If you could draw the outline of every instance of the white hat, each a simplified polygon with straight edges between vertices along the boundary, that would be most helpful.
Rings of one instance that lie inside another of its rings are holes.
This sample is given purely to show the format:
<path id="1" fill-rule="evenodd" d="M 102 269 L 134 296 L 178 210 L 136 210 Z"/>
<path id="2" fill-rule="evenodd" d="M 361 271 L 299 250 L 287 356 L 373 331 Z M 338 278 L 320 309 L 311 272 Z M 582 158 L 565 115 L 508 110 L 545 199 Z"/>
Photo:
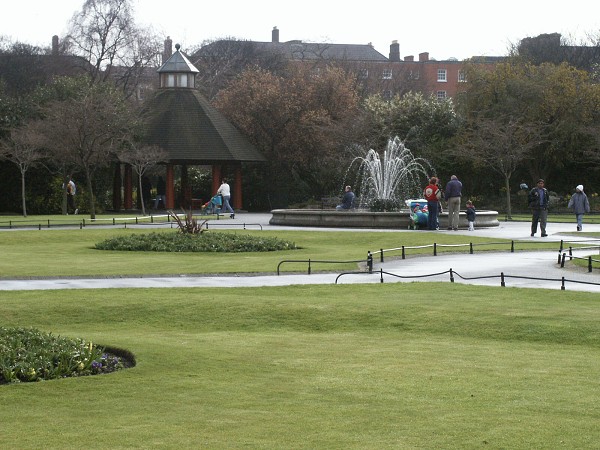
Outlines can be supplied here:
<path id="1" fill-rule="evenodd" d="M 576 189 L 577 190 L 583 192 L 583 189 L 584 191 L 583 184 L 582 186 L 581 184 L 577 186 Z"/>

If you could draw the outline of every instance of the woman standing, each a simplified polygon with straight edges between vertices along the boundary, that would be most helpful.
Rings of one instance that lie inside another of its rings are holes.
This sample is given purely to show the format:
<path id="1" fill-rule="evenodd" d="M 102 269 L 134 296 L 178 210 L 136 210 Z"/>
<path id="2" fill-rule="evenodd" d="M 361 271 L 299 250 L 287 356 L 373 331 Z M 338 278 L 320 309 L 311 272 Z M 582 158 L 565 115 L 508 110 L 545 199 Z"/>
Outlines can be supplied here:
<path id="1" fill-rule="evenodd" d="M 438 181 L 436 177 L 431 177 L 428 185 L 424 190 L 423 194 L 425 199 L 427 200 L 428 208 L 428 230 L 434 230 L 438 229 L 438 215 L 441 196 L 441 191 L 437 185 L 437 181 Z"/>
<path id="2" fill-rule="evenodd" d="M 576 191 L 569 201 L 568 208 L 573 209 L 576 216 L 577 224 L 577 231 L 582 231 L 583 223 L 583 218 L 584 214 L 590 212 L 590 206 L 587 196 L 584 192 L 583 187 L 581 184 L 576 187 Z"/>

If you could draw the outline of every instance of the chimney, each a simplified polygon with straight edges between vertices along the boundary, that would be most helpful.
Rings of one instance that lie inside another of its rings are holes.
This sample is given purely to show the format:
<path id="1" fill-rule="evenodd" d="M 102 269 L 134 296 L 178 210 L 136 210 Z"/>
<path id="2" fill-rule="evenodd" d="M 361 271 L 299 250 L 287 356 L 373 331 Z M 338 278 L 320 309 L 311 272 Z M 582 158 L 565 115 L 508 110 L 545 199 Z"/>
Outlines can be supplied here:
<path id="1" fill-rule="evenodd" d="M 400 60 L 400 49 L 399 44 L 397 40 L 393 40 L 391 45 L 390 46 L 389 60 L 392 62 L 399 62 Z"/>
<path id="2" fill-rule="evenodd" d="M 414 55 L 404 56 L 404 61 L 409 62 L 413 62 L 414 60 Z"/>
<path id="3" fill-rule="evenodd" d="M 274 26 L 272 32 L 272 42 L 275 43 L 279 43 L 279 31 L 277 27 L 278 26 Z"/>
<path id="4" fill-rule="evenodd" d="M 419 62 L 424 62 L 429 61 L 429 53 L 427 52 L 423 52 L 419 54 Z"/>
<path id="5" fill-rule="evenodd" d="M 164 42 L 164 48 L 162 56 L 162 63 L 164 64 L 172 55 L 172 41 L 169 35 L 167 37 Z"/>
<path id="6" fill-rule="evenodd" d="M 54 35 L 52 38 L 52 55 L 56 56 L 59 52 L 59 47 L 58 49 L 59 43 L 59 39 L 57 35 Z"/>

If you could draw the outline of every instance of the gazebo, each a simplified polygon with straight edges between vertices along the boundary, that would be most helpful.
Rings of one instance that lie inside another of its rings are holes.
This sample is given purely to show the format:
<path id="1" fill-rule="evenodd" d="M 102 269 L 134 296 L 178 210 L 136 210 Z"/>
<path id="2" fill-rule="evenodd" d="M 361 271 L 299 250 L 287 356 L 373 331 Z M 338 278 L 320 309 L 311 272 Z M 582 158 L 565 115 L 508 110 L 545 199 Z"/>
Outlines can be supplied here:
<path id="1" fill-rule="evenodd" d="M 179 206 L 188 206 L 192 204 L 191 193 L 187 186 L 187 166 L 192 165 L 210 165 L 212 169 L 212 195 L 217 191 L 225 168 L 232 169 L 235 177 L 229 182 L 232 186 L 232 202 L 235 209 L 242 209 L 242 162 L 264 162 L 265 158 L 257 150 L 222 114 L 209 104 L 208 100 L 196 89 L 195 82 L 198 71 L 180 50 L 178 43 L 174 52 L 158 70 L 160 83 L 158 90 L 146 101 L 142 114 L 147 125 L 146 143 L 159 146 L 169 154 L 166 164 L 166 205 L 168 209 L 175 207 L 175 166 L 181 166 L 181 187 L 184 204 Z M 127 189 L 133 183 L 126 181 L 132 172 L 126 169 L 124 182 L 125 188 L 125 207 L 127 208 Z"/>

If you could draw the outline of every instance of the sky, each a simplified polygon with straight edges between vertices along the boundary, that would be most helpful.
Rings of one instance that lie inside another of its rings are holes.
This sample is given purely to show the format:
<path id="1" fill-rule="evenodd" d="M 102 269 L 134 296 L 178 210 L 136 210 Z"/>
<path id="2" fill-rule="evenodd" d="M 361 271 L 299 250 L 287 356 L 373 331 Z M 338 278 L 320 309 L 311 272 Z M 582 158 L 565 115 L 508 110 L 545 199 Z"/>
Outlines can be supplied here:
<path id="1" fill-rule="evenodd" d="M 428 52 L 431 59 L 443 60 L 453 58 L 460 60 L 474 56 L 502 56 L 507 54 L 510 47 L 526 37 L 534 37 L 540 34 L 557 32 L 577 43 L 588 41 L 587 36 L 600 36 L 600 15 L 590 11 L 594 3 L 587 0 L 551 1 L 527 0 L 505 0 L 501 3 L 478 0 L 381 1 L 376 3 L 366 2 L 311 0 L 292 2 L 268 0 L 215 0 L 211 1 L 179 0 L 172 3 L 161 0 L 132 0 L 137 25 L 150 26 L 160 35 L 171 37 L 174 44 L 179 42 L 183 51 L 199 46 L 203 41 L 224 38 L 232 38 L 256 41 L 270 41 L 273 28 L 278 27 L 281 42 L 292 40 L 340 44 L 370 44 L 387 58 L 392 41 L 399 41 L 401 57 Z M 16 1 L 3 1 L 0 10 L 0 35 L 11 40 L 49 48 L 53 34 L 64 38 L 69 20 L 82 6 L 85 0 L 29 0 L 23 3 Z"/>

